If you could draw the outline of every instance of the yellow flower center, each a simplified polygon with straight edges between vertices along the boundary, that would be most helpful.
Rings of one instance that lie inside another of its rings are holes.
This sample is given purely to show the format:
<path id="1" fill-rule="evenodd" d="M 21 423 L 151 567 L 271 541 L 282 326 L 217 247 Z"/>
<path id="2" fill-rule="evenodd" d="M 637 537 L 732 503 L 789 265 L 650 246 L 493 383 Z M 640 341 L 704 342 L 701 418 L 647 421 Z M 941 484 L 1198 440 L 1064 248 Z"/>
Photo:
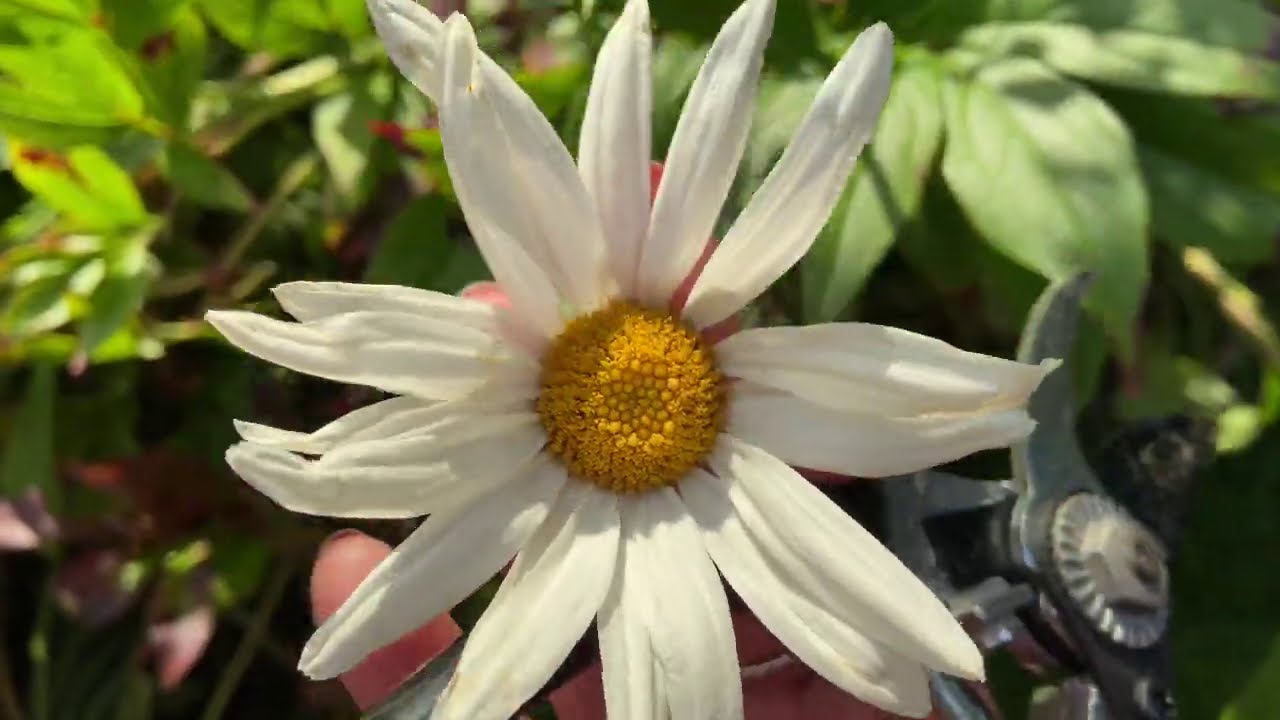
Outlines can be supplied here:
<path id="1" fill-rule="evenodd" d="M 541 392 L 535 405 L 549 438 L 549 450 L 559 457 L 573 475 L 615 493 L 637 493 L 675 484 L 708 453 L 723 424 L 723 383 L 711 350 L 697 333 L 663 312 L 644 309 L 624 301 L 615 301 L 605 308 L 571 321 L 550 346 L 542 363 Z"/>

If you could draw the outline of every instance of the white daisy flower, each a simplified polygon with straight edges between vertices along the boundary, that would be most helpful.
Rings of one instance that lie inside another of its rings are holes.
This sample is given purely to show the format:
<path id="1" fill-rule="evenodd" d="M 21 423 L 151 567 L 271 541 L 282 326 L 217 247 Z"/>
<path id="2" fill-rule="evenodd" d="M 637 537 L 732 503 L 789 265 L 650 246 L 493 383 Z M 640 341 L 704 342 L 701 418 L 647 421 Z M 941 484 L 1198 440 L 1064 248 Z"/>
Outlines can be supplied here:
<path id="1" fill-rule="evenodd" d="M 826 219 L 877 119 L 890 85 L 893 37 L 882 23 L 863 32 L 825 82 L 790 146 L 715 251 L 680 309 L 670 301 L 712 234 L 744 147 L 775 0 L 748 0 L 730 17 L 712 46 L 684 107 L 652 208 L 649 195 L 651 42 L 646 1 L 631 0 L 606 39 L 593 74 L 577 165 L 529 97 L 480 49 L 464 16 L 443 21 L 410 0 L 369 0 L 374 23 L 397 67 L 437 105 L 447 164 L 467 222 L 496 280 L 513 301 L 510 309 L 411 288 L 310 282 L 284 283 L 274 293 L 295 323 L 243 312 L 211 312 L 208 319 L 231 341 L 251 354 L 303 373 L 378 388 L 398 396 L 349 414 L 309 435 L 239 422 L 242 441 L 226 453 L 235 472 L 288 510 L 333 517 L 427 518 L 318 630 L 304 649 L 299 667 L 312 678 L 331 678 L 464 598 L 515 558 L 496 596 L 473 631 L 434 717 L 443 720 L 505 719 L 544 684 L 594 618 L 598 624 L 606 702 L 610 718 L 742 718 L 742 692 L 722 575 L 769 630 L 819 675 L 869 703 L 903 715 L 924 716 L 930 707 L 926 668 L 982 679 L 982 655 L 940 601 L 878 541 L 789 466 L 867 477 L 906 473 L 1023 439 L 1033 427 L 1023 405 L 1049 369 L 966 352 L 908 331 L 856 323 L 744 330 L 713 346 L 700 332 L 734 315 L 805 254 Z"/>

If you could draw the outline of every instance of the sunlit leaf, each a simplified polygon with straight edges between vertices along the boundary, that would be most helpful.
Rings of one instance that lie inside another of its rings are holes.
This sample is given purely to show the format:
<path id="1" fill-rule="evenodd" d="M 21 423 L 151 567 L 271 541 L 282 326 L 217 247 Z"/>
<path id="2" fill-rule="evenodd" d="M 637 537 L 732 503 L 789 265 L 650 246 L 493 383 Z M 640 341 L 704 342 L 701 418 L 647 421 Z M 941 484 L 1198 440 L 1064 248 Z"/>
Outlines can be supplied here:
<path id="1" fill-rule="evenodd" d="M 10 159 L 15 177 L 34 195 L 64 214 L 76 230 L 102 231 L 135 227 L 146 221 L 147 214 L 131 177 L 102 150 L 94 146 L 77 146 L 65 154 L 10 142 Z"/>
<path id="2" fill-rule="evenodd" d="M 265 50 L 284 56 L 296 56 L 305 55 L 322 49 L 329 33 L 351 28 L 350 9 L 343 10 L 338 18 L 331 15 L 329 3 L 312 0 L 197 0 L 198 5 L 221 34 L 234 43 L 249 50 Z"/>
<path id="3" fill-rule="evenodd" d="M 962 45 L 990 57 L 1006 55 L 1033 57 L 1064 73 L 1085 79 L 1134 88 L 1175 94 L 1269 99 L 1280 98 L 1280 65 L 1253 52 L 1203 44 L 1188 38 L 1124 29 L 1096 30 L 1086 26 L 1051 22 L 1000 22 L 980 25 L 967 29 L 959 39 Z"/>
<path id="4" fill-rule="evenodd" d="M 0 18 L 28 18 L 34 15 L 75 23 L 83 23 L 89 20 L 92 0 L 7 0 L 0 4 Z"/>
<path id="5" fill-rule="evenodd" d="M 1203 43 L 1259 53 L 1265 51 L 1277 22 L 1257 2 L 1223 2 L 1219 0 L 1145 0 L 1119 3 L 1115 0 L 987 0 L 983 20 L 1043 20 L 1061 23 L 1074 23 L 1097 29 L 1128 29 L 1137 31 L 1183 37 Z"/>
<path id="6" fill-rule="evenodd" d="M 26 43 L 0 45 L 0 129 L 22 139 L 45 144 L 103 141 L 111 132 L 143 122 L 144 103 L 141 95 L 126 71 L 116 61 L 116 51 L 105 34 L 93 29 L 71 29 L 52 36 L 41 36 Z"/>
<path id="7" fill-rule="evenodd" d="M 4 308 L 0 324 L 7 334 L 18 336 L 31 335 L 60 327 L 71 319 L 72 313 L 70 302 L 66 296 L 69 275 L 56 275 L 35 280 L 18 288 L 10 297 Z"/>
<path id="8" fill-rule="evenodd" d="M 368 80 L 362 78 L 343 92 L 322 100 L 312 111 L 312 136 L 338 191 L 353 205 L 357 201 L 360 182 L 368 165 L 374 137 L 369 124 L 382 118 L 381 104 L 369 87 Z"/>
<path id="9" fill-rule="evenodd" d="M 972 223 L 991 245 L 1021 264 L 1051 279 L 1063 279 L 1083 269 L 1094 269 L 1099 277 L 1086 305 L 1100 316 L 1108 332 L 1123 350 L 1131 350 L 1130 328 L 1143 298 L 1148 277 L 1146 237 L 1148 218 L 1147 199 L 1129 131 L 1117 115 L 1088 90 L 1059 76 L 1034 59 L 1012 58 L 978 67 L 970 77 L 948 85 L 945 94 L 947 140 L 942 166 L 944 178 Z"/>

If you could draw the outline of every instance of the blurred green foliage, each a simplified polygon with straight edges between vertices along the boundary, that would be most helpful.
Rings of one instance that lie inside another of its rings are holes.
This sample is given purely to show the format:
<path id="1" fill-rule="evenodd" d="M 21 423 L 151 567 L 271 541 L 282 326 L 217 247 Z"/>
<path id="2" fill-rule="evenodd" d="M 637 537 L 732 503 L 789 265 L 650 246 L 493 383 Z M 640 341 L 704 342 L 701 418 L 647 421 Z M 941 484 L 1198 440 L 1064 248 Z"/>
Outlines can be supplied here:
<path id="1" fill-rule="evenodd" d="M 14 516 L 0 563 L 0 715 L 48 720 L 351 716 L 334 687 L 304 683 L 291 668 L 309 629 L 304 590 L 308 556 L 330 525 L 285 514 L 242 488 L 221 462 L 235 416 L 309 428 L 374 398 L 372 393 L 285 374 L 224 347 L 200 319 L 208 308 L 240 306 L 275 312 L 269 286 L 301 278 L 398 283 L 454 292 L 486 275 L 450 188 L 430 105 L 391 68 L 371 31 L 362 0 L 0 0 L 0 490 Z M 1256 0 L 780 0 L 751 142 L 725 218 L 732 218 L 781 152 L 822 78 L 861 27 L 886 19 L 898 39 L 895 83 L 880 126 L 815 248 L 759 305 L 765 321 L 813 322 L 858 318 L 910 327 L 978 351 L 1009 355 L 1027 309 L 1045 283 L 1087 266 L 1099 274 L 1077 356 L 1083 416 L 1102 427 L 1125 419 L 1178 411 L 1218 418 L 1221 462 L 1205 482 L 1177 577 L 1180 690 L 1188 718 L 1268 720 L 1280 711 L 1280 617 L 1264 552 L 1276 546 L 1280 341 L 1272 322 L 1280 297 L 1276 253 L 1280 228 L 1280 23 Z M 617 0 L 432 0 L 438 12 L 465 6 L 488 48 L 575 145 L 594 55 L 621 3 Z M 660 158 L 707 43 L 738 0 L 651 0 L 655 29 L 655 147 Z M 395 540 L 406 528 L 373 524 L 365 529 Z"/>

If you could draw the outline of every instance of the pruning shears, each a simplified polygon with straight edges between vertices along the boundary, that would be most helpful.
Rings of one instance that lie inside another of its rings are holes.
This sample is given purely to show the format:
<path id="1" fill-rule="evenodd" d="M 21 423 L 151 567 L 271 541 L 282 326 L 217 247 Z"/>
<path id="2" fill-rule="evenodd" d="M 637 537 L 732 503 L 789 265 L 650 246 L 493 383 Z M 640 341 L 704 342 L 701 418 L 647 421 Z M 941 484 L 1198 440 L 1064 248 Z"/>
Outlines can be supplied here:
<path id="1" fill-rule="evenodd" d="M 979 481 L 932 470 L 890 480 L 885 486 L 885 537 L 887 545 L 941 596 L 987 654 L 1005 649 L 1033 676 L 1057 680 L 1033 697 L 1030 720 L 1172 720 L 1176 717 L 1169 632 L 1171 610 L 1169 560 L 1178 543 L 1186 501 L 1195 473 L 1212 458 L 1212 424 L 1185 417 L 1162 418 L 1123 429 L 1091 465 L 1077 440 L 1070 361 L 1082 298 L 1091 278 L 1084 274 L 1050 287 L 1031 311 L 1017 359 L 1034 363 L 1053 356 L 1068 361 L 1044 381 L 1030 400 L 1029 412 L 1039 424 L 1028 440 L 1012 449 L 1012 480 Z M 932 677 L 936 705 L 952 720 L 994 720 L 1004 715 L 982 689 L 942 675 Z"/>

